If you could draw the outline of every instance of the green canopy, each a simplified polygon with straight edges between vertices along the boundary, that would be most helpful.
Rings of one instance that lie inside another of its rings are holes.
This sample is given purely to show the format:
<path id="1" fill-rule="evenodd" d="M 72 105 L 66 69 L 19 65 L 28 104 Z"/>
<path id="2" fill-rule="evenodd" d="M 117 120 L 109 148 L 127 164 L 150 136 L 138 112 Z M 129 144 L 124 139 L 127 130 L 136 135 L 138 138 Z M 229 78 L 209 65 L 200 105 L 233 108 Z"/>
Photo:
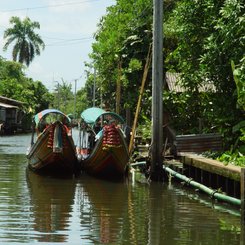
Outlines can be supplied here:
<path id="1" fill-rule="evenodd" d="M 81 118 L 88 124 L 94 125 L 96 121 L 99 117 L 109 115 L 116 120 L 117 120 L 122 123 L 124 123 L 124 119 L 119 115 L 113 112 L 109 112 L 104 110 L 100 108 L 94 107 L 87 109 L 81 113 Z"/>

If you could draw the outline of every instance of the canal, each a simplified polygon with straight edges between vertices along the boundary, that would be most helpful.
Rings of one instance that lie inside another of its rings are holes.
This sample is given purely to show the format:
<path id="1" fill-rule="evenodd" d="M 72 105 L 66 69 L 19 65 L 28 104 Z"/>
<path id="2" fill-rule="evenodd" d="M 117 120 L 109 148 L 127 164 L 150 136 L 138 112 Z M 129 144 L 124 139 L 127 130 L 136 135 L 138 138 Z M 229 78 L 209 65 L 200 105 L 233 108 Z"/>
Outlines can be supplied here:
<path id="1" fill-rule="evenodd" d="M 27 169 L 26 150 L 30 142 L 30 135 L 0 136 L 0 244 L 68 244 L 72 245 L 85 244 L 106 244 L 167 245 L 224 244 L 231 245 L 240 243 L 240 215 L 239 210 L 231 206 L 212 201 L 206 196 L 174 182 L 142 184 L 129 180 L 118 183 L 99 180 L 83 174 L 76 178 L 55 178 L 36 175 Z"/>

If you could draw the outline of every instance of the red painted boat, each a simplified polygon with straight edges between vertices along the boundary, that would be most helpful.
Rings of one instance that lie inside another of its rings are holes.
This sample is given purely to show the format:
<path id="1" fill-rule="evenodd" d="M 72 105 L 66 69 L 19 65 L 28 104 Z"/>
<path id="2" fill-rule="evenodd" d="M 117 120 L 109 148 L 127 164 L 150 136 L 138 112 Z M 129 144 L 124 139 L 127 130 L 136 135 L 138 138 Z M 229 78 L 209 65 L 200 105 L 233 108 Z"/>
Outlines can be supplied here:
<path id="1" fill-rule="evenodd" d="M 79 165 L 76 154 L 76 149 L 72 137 L 71 132 L 70 119 L 66 115 L 59 111 L 54 109 L 48 109 L 39 113 L 34 117 L 33 124 L 33 130 L 32 135 L 31 146 L 27 153 L 28 164 L 29 168 L 37 172 L 43 173 L 58 174 L 63 174 L 67 175 L 74 174 L 79 171 Z"/>
<path id="2" fill-rule="evenodd" d="M 81 114 L 82 122 L 81 121 L 80 140 L 80 145 L 78 149 L 78 155 L 82 168 L 89 174 L 109 179 L 119 179 L 123 177 L 127 174 L 129 158 L 128 146 L 126 142 L 126 137 L 123 131 L 124 127 L 124 120 L 117 114 L 112 112 L 108 112 L 101 109 L 93 107 L 86 110 Z"/>

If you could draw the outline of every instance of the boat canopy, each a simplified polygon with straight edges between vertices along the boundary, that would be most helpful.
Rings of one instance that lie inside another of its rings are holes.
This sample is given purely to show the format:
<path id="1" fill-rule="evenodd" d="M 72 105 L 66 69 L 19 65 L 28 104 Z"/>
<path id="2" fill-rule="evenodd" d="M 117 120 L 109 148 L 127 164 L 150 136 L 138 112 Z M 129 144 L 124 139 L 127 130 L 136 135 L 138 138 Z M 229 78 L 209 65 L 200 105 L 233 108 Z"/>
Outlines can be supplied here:
<path id="1" fill-rule="evenodd" d="M 34 121 L 36 125 L 38 125 L 40 121 L 46 117 L 51 114 L 54 114 L 61 115 L 61 117 L 67 122 L 65 123 L 70 123 L 71 119 L 68 117 L 62 112 L 56 109 L 46 109 L 38 113 L 34 116 Z"/>
<path id="2" fill-rule="evenodd" d="M 124 124 L 124 119 L 119 115 L 113 112 L 109 112 L 104 110 L 100 108 L 94 107 L 84 110 L 81 114 L 81 117 L 86 123 L 91 125 L 92 126 L 94 125 L 99 118 L 103 116 L 104 118 L 109 117 L 118 121 L 123 124 Z"/>

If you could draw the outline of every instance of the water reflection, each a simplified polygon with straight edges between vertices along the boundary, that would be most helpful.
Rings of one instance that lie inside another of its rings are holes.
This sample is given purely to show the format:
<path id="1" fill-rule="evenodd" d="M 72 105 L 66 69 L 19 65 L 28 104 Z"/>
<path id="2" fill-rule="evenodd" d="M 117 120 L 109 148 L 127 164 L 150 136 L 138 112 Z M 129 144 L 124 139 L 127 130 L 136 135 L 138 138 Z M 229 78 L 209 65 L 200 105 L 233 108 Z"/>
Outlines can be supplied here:
<path id="1" fill-rule="evenodd" d="M 13 241 L 24 242 L 28 241 L 28 237 L 26 235 L 30 227 L 29 220 L 29 195 L 27 190 L 26 185 L 23 169 L 25 169 L 25 165 L 21 164 L 23 163 L 24 156 L 20 155 L 0 154 L 0 240 L 4 245 L 8 241 Z"/>
<path id="2" fill-rule="evenodd" d="M 134 183 L 130 181 L 117 183 L 101 180 L 82 174 L 79 178 L 71 179 L 54 178 L 37 175 L 29 170 L 26 172 L 27 163 L 25 152 L 30 140 L 29 136 L 24 135 L 15 137 L 0 137 L 0 244 L 8 245 L 25 243 L 30 244 L 67 244 L 71 245 L 86 244 L 139 244 L 148 245 L 167 244 L 171 245 L 210 244 L 234 245 L 244 241 L 242 235 L 240 238 L 240 218 L 238 209 L 233 210 L 231 206 L 211 201 L 208 197 L 178 184 L 160 183 L 142 184 Z"/>
<path id="3" fill-rule="evenodd" d="M 14 135 L 4 136 L 0 136 L 0 154 L 25 154 L 29 145 L 30 145 L 31 139 L 31 134 L 24 134 L 20 135 Z"/>
<path id="4" fill-rule="evenodd" d="M 27 181 L 30 192 L 30 200 L 32 208 L 33 224 L 33 230 L 38 232 L 38 236 L 36 239 L 43 242 L 64 242 L 67 240 L 68 236 L 66 232 L 62 232 L 69 229 L 69 224 L 72 211 L 72 206 L 74 202 L 75 184 L 76 184 L 74 179 L 70 179 L 54 178 L 46 176 L 42 176 L 35 173 L 27 169 Z"/>
<path id="5" fill-rule="evenodd" d="M 88 239 L 93 245 L 94 243 L 99 244 L 119 244 L 120 242 L 122 228 L 124 219 L 127 215 L 126 210 L 128 198 L 128 188 L 126 182 L 114 183 L 101 180 L 85 175 L 83 175 L 81 179 L 80 183 L 77 187 L 78 197 L 77 197 L 81 204 L 80 207 L 80 220 L 82 227 L 87 227 L 91 231 L 87 236 Z"/>

